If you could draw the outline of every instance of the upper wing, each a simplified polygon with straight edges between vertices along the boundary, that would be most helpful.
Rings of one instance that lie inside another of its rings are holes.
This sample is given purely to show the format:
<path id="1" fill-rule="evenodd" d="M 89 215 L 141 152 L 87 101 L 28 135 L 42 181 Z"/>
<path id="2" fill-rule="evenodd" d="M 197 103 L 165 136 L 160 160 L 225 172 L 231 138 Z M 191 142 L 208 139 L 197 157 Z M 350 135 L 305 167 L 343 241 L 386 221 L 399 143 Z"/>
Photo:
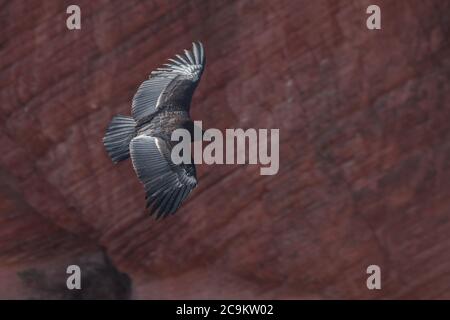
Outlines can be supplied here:
<path id="1" fill-rule="evenodd" d="M 163 64 L 165 67 L 159 68 L 151 73 L 150 78 L 142 83 L 133 98 L 132 107 L 132 116 L 137 122 L 152 115 L 159 108 L 165 105 L 173 105 L 188 109 L 194 91 L 199 81 L 205 65 L 205 57 L 202 43 L 193 43 L 192 51 L 184 50 L 185 55 L 178 55 L 173 59 L 169 59 L 170 63 Z"/>
<path id="2" fill-rule="evenodd" d="M 145 187 L 147 202 L 147 207 L 152 206 L 151 214 L 157 212 L 157 217 L 164 216 L 175 212 L 179 207 L 183 201 L 197 184 L 195 169 L 193 164 L 188 165 L 184 164 L 180 165 L 175 165 L 170 159 L 170 150 L 165 141 L 157 137 L 145 136 L 138 136 L 133 139 L 130 144 L 130 150 L 133 166 L 138 177 Z"/>

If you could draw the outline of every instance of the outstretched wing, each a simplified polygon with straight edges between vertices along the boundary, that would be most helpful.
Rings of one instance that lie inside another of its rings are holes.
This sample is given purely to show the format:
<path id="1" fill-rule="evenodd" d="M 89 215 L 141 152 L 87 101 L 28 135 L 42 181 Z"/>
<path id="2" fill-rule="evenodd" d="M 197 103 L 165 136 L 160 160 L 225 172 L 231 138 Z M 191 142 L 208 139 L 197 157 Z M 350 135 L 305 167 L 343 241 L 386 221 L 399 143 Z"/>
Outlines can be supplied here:
<path id="1" fill-rule="evenodd" d="M 146 192 L 147 203 L 147 207 L 152 206 L 151 210 L 151 214 L 156 213 L 158 218 L 175 212 L 191 191 L 196 187 L 197 183 L 195 168 L 194 164 L 188 164 L 174 165 L 170 158 L 170 150 L 166 142 L 160 138 L 141 135 L 133 139 L 130 144 L 130 150 L 133 166 L 138 177 L 143 184 Z"/>
<path id="2" fill-rule="evenodd" d="M 177 55 L 162 67 L 152 72 L 149 79 L 142 83 L 133 98 L 132 107 L 132 115 L 136 122 L 142 121 L 149 117 L 159 109 L 166 106 L 171 106 L 180 108 L 189 111 L 190 102 L 194 91 L 204 70 L 205 60 L 203 45 L 200 43 L 193 43 L 192 51 L 184 50 L 184 55 Z"/>

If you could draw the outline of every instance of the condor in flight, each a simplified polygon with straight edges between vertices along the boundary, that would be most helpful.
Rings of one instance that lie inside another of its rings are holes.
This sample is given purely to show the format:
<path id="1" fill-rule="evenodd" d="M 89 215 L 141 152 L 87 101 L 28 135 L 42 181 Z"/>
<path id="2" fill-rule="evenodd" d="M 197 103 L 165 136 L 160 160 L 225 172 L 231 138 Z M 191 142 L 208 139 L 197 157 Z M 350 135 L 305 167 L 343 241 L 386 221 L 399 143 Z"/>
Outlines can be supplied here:
<path id="1" fill-rule="evenodd" d="M 152 72 L 148 80 L 142 83 L 133 98 L 131 111 L 132 117 L 118 115 L 113 118 L 106 131 L 103 141 L 105 147 L 112 161 L 116 163 L 131 157 L 134 169 L 146 192 L 147 206 L 157 218 L 164 217 L 175 212 L 197 184 L 195 165 L 183 163 L 176 165 L 171 161 L 171 151 L 174 144 L 171 140 L 171 132 L 178 128 L 185 128 L 192 133 L 194 126 L 189 114 L 190 105 L 193 94 L 199 82 L 205 66 L 205 57 L 202 43 L 193 43 L 192 51 L 184 50 L 184 55 L 177 55 L 162 67 Z"/>

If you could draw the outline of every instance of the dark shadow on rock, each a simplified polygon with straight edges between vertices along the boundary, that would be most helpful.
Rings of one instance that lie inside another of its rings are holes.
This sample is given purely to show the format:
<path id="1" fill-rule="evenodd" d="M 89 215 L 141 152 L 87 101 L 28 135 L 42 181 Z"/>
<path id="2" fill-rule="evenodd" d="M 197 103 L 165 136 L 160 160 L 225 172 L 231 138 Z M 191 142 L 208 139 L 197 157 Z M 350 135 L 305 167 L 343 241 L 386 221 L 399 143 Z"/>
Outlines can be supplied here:
<path id="1" fill-rule="evenodd" d="M 58 299 L 77 300 L 100 299 L 129 299 L 131 295 L 131 288 L 132 282 L 128 275 L 117 270 L 105 253 L 101 252 L 92 255 L 79 257 L 68 265 L 62 264 L 55 268 L 50 269 L 39 267 L 26 269 L 17 273 L 24 287 L 28 293 L 25 299 Z M 67 266 L 71 264 L 79 266 L 81 271 L 81 289 L 67 289 L 66 280 L 71 275 L 66 273 Z"/>

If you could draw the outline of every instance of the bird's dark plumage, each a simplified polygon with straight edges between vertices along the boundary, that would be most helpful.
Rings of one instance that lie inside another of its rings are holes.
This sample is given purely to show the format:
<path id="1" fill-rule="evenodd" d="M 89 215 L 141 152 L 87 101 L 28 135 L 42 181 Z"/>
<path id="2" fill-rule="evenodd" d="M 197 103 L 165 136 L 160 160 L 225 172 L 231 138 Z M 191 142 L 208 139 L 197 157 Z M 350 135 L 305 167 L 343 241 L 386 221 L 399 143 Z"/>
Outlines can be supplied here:
<path id="1" fill-rule="evenodd" d="M 199 82 L 205 66 L 205 57 L 202 43 L 193 43 L 192 51 L 185 50 L 183 55 L 177 55 L 162 67 L 152 72 L 149 79 L 142 83 L 133 98 L 132 107 L 132 117 L 118 115 L 114 117 L 108 127 L 103 141 L 106 149 L 113 162 L 117 163 L 131 156 L 134 169 L 139 179 L 143 183 L 146 193 L 147 205 L 157 217 L 163 217 L 175 212 L 197 184 L 196 172 L 194 164 L 183 164 L 175 165 L 171 160 L 171 151 L 173 144 L 170 139 L 172 131 L 178 128 L 192 127 L 193 123 L 190 117 L 189 113 L 192 96 Z"/>

